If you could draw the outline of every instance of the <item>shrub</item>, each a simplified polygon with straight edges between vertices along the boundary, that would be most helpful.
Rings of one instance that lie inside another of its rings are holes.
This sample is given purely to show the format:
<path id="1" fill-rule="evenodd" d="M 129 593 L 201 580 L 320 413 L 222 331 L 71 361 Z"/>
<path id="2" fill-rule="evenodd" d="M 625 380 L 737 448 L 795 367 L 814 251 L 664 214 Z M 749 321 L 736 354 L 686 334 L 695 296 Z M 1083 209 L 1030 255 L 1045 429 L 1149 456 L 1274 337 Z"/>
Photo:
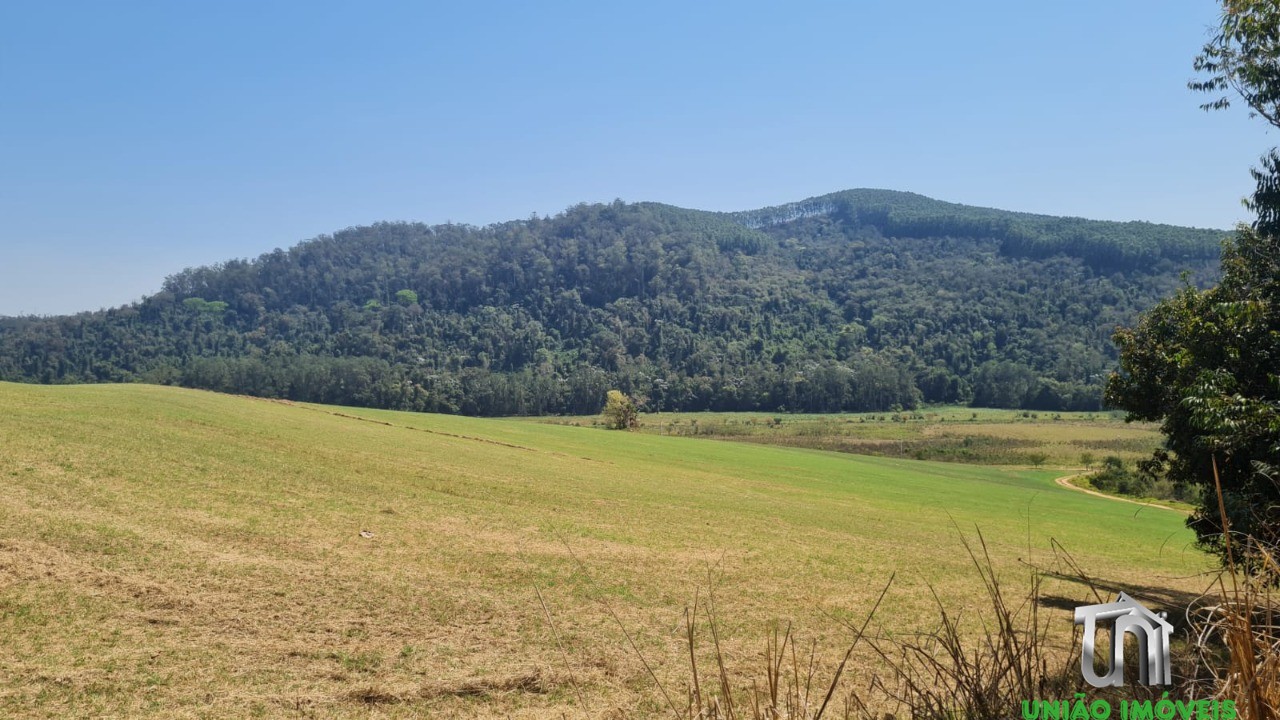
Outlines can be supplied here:
<path id="1" fill-rule="evenodd" d="M 635 404 L 630 397 L 618 390 L 609 390 L 606 396 L 606 403 L 602 412 L 606 426 L 611 429 L 617 429 L 626 430 L 634 428 L 638 423 L 638 415 Z"/>

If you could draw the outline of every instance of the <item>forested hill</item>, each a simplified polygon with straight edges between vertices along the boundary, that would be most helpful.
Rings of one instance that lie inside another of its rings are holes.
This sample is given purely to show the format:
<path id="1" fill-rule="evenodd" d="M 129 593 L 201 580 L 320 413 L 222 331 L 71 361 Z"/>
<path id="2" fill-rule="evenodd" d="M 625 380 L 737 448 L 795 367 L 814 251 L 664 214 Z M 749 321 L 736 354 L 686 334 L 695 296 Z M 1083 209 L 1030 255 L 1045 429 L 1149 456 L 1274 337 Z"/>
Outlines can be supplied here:
<path id="1" fill-rule="evenodd" d="M 259 257 L 184 271 L 167 279 L 160 291 L 138 303 L 105 311 L 50 318 L 0 318 L 0 380 L 43 382 L 146 381 L 316 402 L 476 414 L 591 413 L 599 410 L 605 391 L 615 386 L 638 397 L 649 410 L 883 411 L 937 402 L 1040 409 L 1097 409 L 1103 379 L 1115 361 L 1109 333 L 1179 287 L 1184 270 L 1197 284 L 1213 281 L 1223 231 L 1039 216 L 944 203 L 909 193 L 854 190 L 747 213 L 709 213 L 650 203 L 576 206 L 556 216 L 481 227 L 387 223 L 346 230 Z"/>
<path id="2" fill-rule="evenodd" d="M 1122 223 L 1004 211 L 944 202 L 913 193 L 859 188 L 785 205 L 733 214 L 734 218 L 747 226 L 758 228 L 783 224 L 807 217 L 828 215 L 840 217 L 847 224 L 875 227 L 884 236 L 913 238 L 944 236 L 998 239 L 1003 255 L 1043 258 L 1061 254 L 1078 257 L 1098 269 L 1125 269 L 1163 260 L 1216 260 L 1224 232 L 1136 221 Z"/>

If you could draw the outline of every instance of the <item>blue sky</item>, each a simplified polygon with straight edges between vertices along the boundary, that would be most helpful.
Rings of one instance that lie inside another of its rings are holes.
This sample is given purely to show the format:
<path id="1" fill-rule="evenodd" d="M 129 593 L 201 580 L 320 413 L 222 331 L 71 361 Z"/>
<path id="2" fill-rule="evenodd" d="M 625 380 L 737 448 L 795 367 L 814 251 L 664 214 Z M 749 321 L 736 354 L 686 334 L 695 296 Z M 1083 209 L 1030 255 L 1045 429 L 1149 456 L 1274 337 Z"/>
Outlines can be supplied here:
<path id="1" fill-rule="evenodd" d="M 1276 140 L 1242 110 L 1205 114 L 1185 85 L 1193 58 L 1216 20 L 1218 5 L 1204 0 L 1034 2 L 566 3 L 216 2 L 63 3 L 6 3 L 0 10 L 0 314 L 69 312 L 125 303 L 157 289 L 164 276 L 188 266 L 257 255 L 322 233 L 379 220 L 486 223 L 557 212 L 579 201 L 653 200 L 712 210 L 748 209 L 859 186 L 911 190 L 944 200 L 1033 212 L 1226 228 L 1247 217 L 1238 201 L 1252 188 L 1248 168 Z"/>

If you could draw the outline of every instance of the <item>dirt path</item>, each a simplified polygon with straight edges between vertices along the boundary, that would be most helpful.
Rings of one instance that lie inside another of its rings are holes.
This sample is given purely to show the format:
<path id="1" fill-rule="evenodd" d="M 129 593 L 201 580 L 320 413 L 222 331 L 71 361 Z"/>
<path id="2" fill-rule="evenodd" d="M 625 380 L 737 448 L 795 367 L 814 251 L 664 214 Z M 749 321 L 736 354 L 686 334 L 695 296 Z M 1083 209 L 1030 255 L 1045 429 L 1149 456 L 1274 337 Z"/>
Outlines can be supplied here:
<path id="1" fill-rule="evenodd" d="M 1094 496 L 1111 500 L 1176 512 L 1185 515 L 1189 514 L 1187 511 L 1172 507 L 1115 496 L 1082 487 L 1071 482 L 1074 479 L 1090 473 L 1075 473 L 1075 474 L 1059 477 L 1054 480 L 1059 486 Z"/>

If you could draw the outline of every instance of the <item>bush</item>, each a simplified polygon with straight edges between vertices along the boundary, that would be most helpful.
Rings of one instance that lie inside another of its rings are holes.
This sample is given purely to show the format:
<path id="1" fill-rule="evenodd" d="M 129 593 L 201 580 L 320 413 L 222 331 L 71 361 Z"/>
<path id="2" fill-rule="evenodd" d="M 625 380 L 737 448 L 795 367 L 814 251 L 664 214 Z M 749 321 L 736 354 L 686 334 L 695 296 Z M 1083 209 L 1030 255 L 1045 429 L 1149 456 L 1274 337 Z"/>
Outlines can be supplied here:
<path id="1" fill-rule="evenodd" d="M 1090 478 L 1094 487 L 1105 492 L 1109 492 L 1124 495 L 1144 497 L 1151 493 L 1153 481 L 1149 475 L 1144 473 L 1136 473 L 1126 467 L 1123 460 L 1116 456 L 1108 456 L 1102 460 L 1102 469 Z"/>
<path id="2" fill-rule="evenodd" d="M 602 412 L 606 426 L 611 429 L 619 429 L 626 430 L 634 428 L 638 423 L 638 415 L 635 404 L 630 397 L 618 390 L 609 390 L 607 393 L 605 406 Z"/>

